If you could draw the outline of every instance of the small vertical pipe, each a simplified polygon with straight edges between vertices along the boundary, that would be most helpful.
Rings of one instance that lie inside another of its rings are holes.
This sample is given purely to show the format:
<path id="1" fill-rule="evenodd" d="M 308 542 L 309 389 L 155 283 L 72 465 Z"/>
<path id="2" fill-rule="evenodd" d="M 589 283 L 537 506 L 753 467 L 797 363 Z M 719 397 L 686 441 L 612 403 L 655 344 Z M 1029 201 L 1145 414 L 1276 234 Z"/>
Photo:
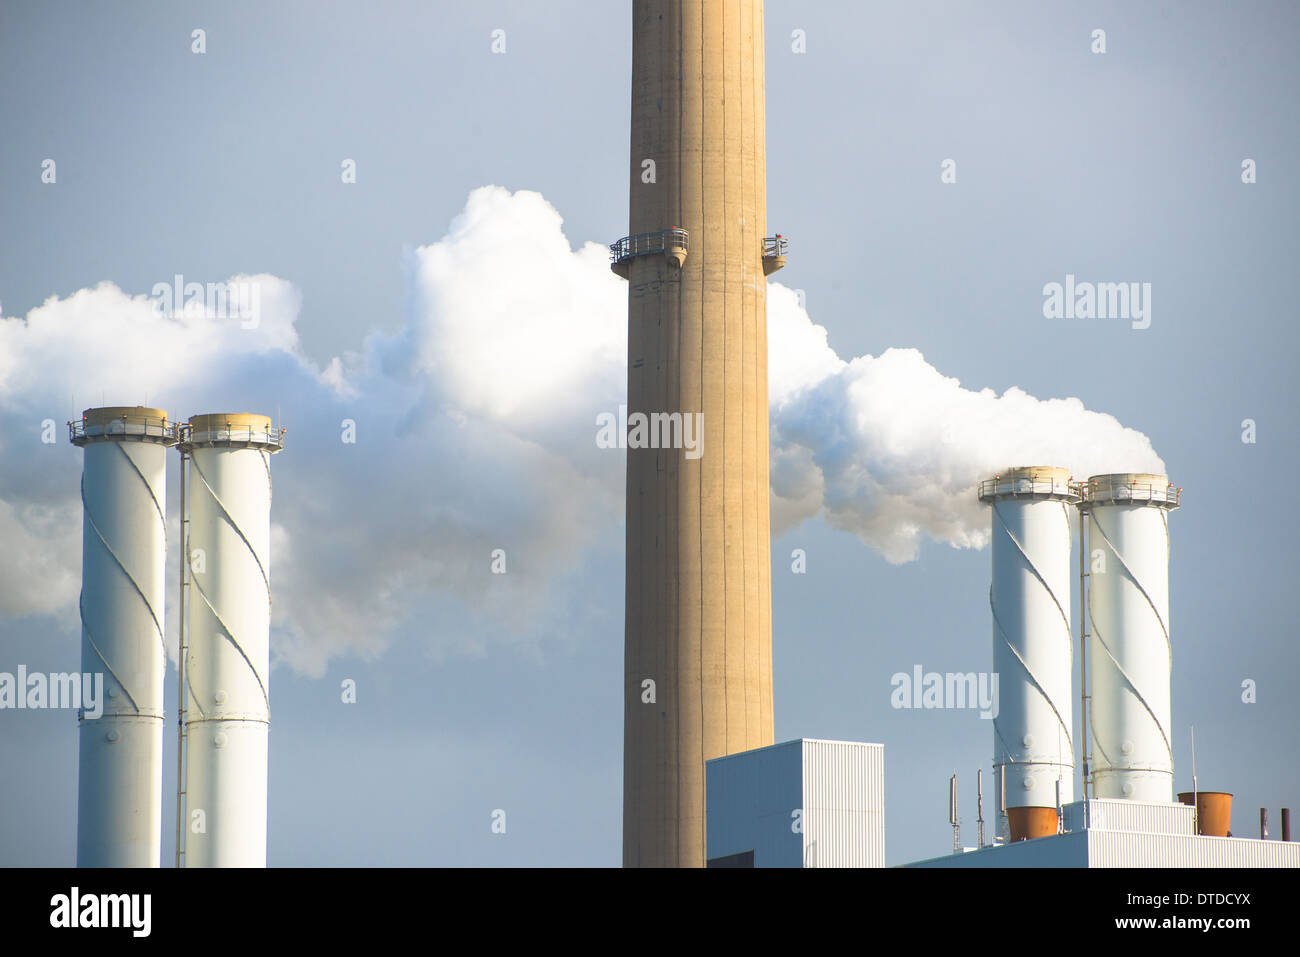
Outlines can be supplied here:
<path id="1" fill-rule="evenodd" d="M 185 644 L 184 637 L 186 618 L 185 606 L 186 588 L 186 571 L 188 560 L 188 546 L 186 534 L 186 462 L 187 458 L 184 443 L 177 443 L 180 450 L 180 567 L 178 595 L 178 682 L 177 711 L 178 719 L 177 742 L 176 827 L 175 865 L 178 870 L 182 865 L 184 833 L 183 799 L 184 791 L 184 757 L 186 708 L 185 675 Z"/>
<path id="2" fill-rule="evenodd" d="M 1281 809 L 1281 840 L 1288 843 L 1291 839 L 1290 818 L 1290 809 L 1285 807 Z"/>
<path id="3" fill-rule="evenodd" d="M 1261 807 L 1260 810 L 1260 840 L 1268 840 L 1268 823 L 1267 808 Z"/>
<path id="4" fill-rule="evenodd" d="M 1086 622 L 1087 611 L 1085 585 L 1087 576 L 1086 567 L 1085 527 L 1086 523 L 1085 501 L 1081 495 L 1077 510 L 1079 522 L 1078 544 L 1079 554 L 1079 639 L 1081 714 L 1080 725 L 1081 744 L 1080 755 L 1083 801 L 1088 801 L 1089 754 L 1088 747 L 1088 695 L 1087 688 L 1086 641 L 1087 637 Z"/>
<path id="5" fill-rule="evenodd" d="M 1007 821 L 1006 799 L 1005 764 L 999 766 L 1000 781 L 999 782 L 999 826 L 1004 844 L 1009 841 L 1009 837 Z"/>
<path id="6" fill-rule="evenodd" d="M 978 769 L 977 774 L 977 845 L 981 848 L 985 846 L 985 831 L 983 813 L 982 788 L 982 769 Z"/>
<path id="7" fill-rule="evenodd" d="M 953 829 L 953 853 L 961 853 L 960 829 L 958 821 L 957 778 L 955 773 L 950 779 L 949 806 L 949 819 Z"/>

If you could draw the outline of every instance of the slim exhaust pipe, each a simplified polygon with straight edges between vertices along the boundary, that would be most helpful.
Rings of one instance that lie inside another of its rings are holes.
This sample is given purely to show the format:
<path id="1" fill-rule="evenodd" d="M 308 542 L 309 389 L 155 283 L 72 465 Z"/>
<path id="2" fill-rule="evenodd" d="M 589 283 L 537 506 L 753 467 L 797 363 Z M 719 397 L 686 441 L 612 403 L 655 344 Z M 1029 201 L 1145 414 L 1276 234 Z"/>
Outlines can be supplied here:
<path id="1" fill-rule="evenodd" d="M 960 853 L 962 849 L 960 834 L 960 826 L 958 821 L 957 782 L 957 777 L 955 773 L 950 779 L 949 802 L 949 821 L 953 828 L 953 854 Z"/>
<path id="2" fill-rule="evenodd" d="M 1006 796 L 1005 765 L 1000 765 L 999 768 L 1000 779 L 999 784 L 999 826 L 1003 843 L 1007 843 L 1009 839 L 1007 815 Z"/>

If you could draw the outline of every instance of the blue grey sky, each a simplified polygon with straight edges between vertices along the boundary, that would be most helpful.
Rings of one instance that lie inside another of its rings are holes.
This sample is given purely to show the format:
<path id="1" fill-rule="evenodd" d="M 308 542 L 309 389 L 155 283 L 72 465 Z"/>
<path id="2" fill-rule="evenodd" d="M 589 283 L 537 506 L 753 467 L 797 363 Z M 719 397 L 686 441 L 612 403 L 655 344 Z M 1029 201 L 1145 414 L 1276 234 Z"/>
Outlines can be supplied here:
<path id="1" fill-rule="evenodd" d="M 791 236 L 790 265 L 773 279 L 804 292 L 808 313 L 843 359 L 909 346 L 970 390 L 1018 387 L 1039 398 L 1074 397 L 1148 436 L 1185 498 L 1170 520 L 1175 783 L 1190 789 L 1190 725 L 1195 725 L 1200 788 L 1235 792 L 1234 832 L 1249 834 L 1257 807 L 1300 806 L 1293 587 L 1299 521 L 1285 494 L 1300 466 L 1292 429 L 1300 401 L 1293 280 L 1300 251 L 1298 7 L 1290 3 L 768 3 L 766 16 L 768 230 Z M 321 369 L 378 334 L 399 337 L 421 305 L 413 291 L 414 250 L 440 240 L 478 186 L 537 191 L 558 211 L 573 248 L 626 233 L 631 17 L 628 2 L 472 3 L 6 3 L 0 7 L 0 313 L 12 327 L 44 302 L 108 281 L 135 297 L 179 273 L 203 281 L 265 272 L 297 288 L 300 355 Z M 623 580 L 621 506 L 592 511 L 591 526 L 560 547 L 538 529 L 508 585 L 491 581 L 477 533 L 497 535 L 483 502 L 545 500 L 547 482 L 523 456 L 493 466 L 490 446 L 439 456 L 441 431 L 422 429 L 420 390 L 393 385 L 392 417 L 362 424 L 392 438 L 382 456 L 314 442 L 350 410 L 345 396 L 310 405 L 302 371 L 223 350 L 201 374 L 206 391 L 149 395 L 178 416 L 229 406 L 279 407 L 291 431 L 276 468 L 276 515 L 333 527 L 334 553 L 309 561 L 323 594 L 355 572 L 393 561 L 396 589 L 363 604 L 356 644 L 335 648 L 317 675 L 283 662 L 273 673 L 268 863 L 274 865 L 617 865 L 621 858 Z M 890 707 L 890 676 L 899 670 L 980 671 L 990 667 L 989 553 L 926 540 L 915 561 L 892 565 L 860 538 L 811 518 L 772 541 L 776 734 L 884 743 L 889 864 L 947 851 L 946 779 L 958 772 L 973 838 L 975 770 L 991 763 L 992 729 L 973 711 L 898 711 Z M 71 865 L 75 857 L 77 730 L 69 712 L 0 712 L 0 864 Z M 26 385 L 0 360 L 0 500 L 66 517 L 79 543 L 78 450 L 35 440 L 40 424 L 101 403 L 94 375 L 66 398 Z M 80 656 L 74 597 L 51 608 L 21 592 L 33 587 L 11 545 L 0 574 L 0 670 L 75 670 Z M 1043 318 L 1043 286 L 1070 273 L 1084 280 L 1152 283 L 1152 324 Z M 484 612 L 498 587 L 529 589 L 528 622 Z M 430 554 L 444 585 L 410 591 Z M 342 679 L 357 680 L 358 703 L 339 702 Z M 172 860 L 171 803 L 165 809 L 164 862 Z M 790 573 L 794 548 L 807 551 L 807 574 Z M 357 161 L 357 183 L 340 183 L 343 159 Z M 507 834 L 489 829 L 496 808 L 508 811 Z M 940 183 L 941 162 L 956 160 L 957 182 Z M 148 360 L 107 349 L 105 365 Z M 273 648 L 313 639 L 274 631 Z M 206 53 L 191 53 L 192 30 L 206 30 Z M 494 29 L 506 30 L 507 53 L 491 53 Z M 44 159 L 57 161 L 57 183 L 41 182 Z M 1091 53 L 1093 30 L 1105 29 L 1106 53 Z M 1242 442 L 1242 420 L 1256 421 L 1257 442 Z M 1242 183 L 1244 159 L 1256 161 L 1257 183 Z M 806 31 L 806 54 L 791 51 L 793 30 Z M 1257 702 L 1242 703 L 1244 680 L 1257 681 Z M 145 396 L 106 394 L 106 404 L 134 404 Z M 392 537 L 354 536 L 359 521 Z"/>

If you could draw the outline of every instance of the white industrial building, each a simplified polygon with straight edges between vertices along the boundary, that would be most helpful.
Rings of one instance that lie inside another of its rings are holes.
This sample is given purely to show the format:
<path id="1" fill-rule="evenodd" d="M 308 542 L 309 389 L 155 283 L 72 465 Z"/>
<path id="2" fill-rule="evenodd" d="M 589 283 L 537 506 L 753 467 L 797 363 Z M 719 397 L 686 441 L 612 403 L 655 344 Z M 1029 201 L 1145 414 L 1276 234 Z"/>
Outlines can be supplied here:
<path id="1" fill-rule="evenodd" d="M 1062 809 L 1062 833 L 965 851 L 916 862 L 904 866 L 930 868 L 1120 868 L 1263 868 L 1300 867 L 1300 842 L 1204 836 L 1195 834 L 1195 807 L 1178 803 L 1154 803 L 1125 800 L 1095 799 L 1071 803 Z"/>
<path id="2" fill-rule="evenodd" d="M 797 739 L 718 758 L 706 762 L 707 859 L 710 867 L 884 867 L 884 745 L 810 739 Z"/>

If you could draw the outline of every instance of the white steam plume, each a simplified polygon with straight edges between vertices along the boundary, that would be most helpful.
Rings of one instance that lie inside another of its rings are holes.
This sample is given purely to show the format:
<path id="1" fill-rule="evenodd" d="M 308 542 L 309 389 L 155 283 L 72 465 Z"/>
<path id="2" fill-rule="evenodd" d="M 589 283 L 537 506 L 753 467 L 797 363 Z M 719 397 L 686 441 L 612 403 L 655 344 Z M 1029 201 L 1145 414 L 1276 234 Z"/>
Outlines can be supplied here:
<path id="1" fill-rule="evenodd" d="M 233 277 L 259 283 L 261 312 L 257 326 L 192 312 L 161 317 L 144 295 L 131 296 L 109 283 L 45 302 L 22 318 L 0 318 L 0 537 L 8 546 L 0 556 L 0 616 L 51 615 L 74 631 L 80 574 L 79 451 L 68 445 L 62 421 L 91 406 L 154 403 L 178 418 L 201 412 L 278 410 L 289 429 L 285 452 L 273 459 L 273 645 L 278 660 L 316 676 L 339 654 L 377 655 L 398 634 L 424 641 L 435 654 L 477 652 L 494 640 L 520 644 L 574 631 L 576 618 L 592 613 L 591 582 L 598 577 L 617 605 L 623 486 L 623 455 L 595 446 L 597 413 L 617 411 L 626 389 L 626 285 L 609 271 L 604 247 L 592 243 L 571 250 L 559 215 L 537 192 L 476 189 L 441 241 L 413 251 L 406 262 L 412 312 L 397 335 L 370 334 L 359 349 L 319 368 L 302 354 L 295 327 L 304 305 L 294 285 L 272 276 Z M 1164 469 L 1145 437 L 1071 399 L 1040 401 L 1017 390 L 973 392 L 940 375 L 912 349 L 841 361 L 786 287 L 769 287 L 774 533 L 815 514 L 854 533 L 894 562 L 912 559 L 925 536 L 963 548 L 983 545 L 989 520 L 973 494 L 978 480 L 1009 464 L 1054 464 L 1090 472 Z M 491 555 L 503 548 L 509 572 L 492 575 Z M 596 627 L 622 628 L 614 607 Z M 58 421 L 57 442 L 42 442 L 49 419 Z M 463 627 L 438 627 L 449 608 Z M 355 423 L 355 444 L 342 441 L 348 419 Z"/>
<path id="2" fill-rule="evenodd" d="M 924 537 L 959 547 L 983 547 L 989 537 L 989 513 L 976 497 L 977 482 L 1011 466 L 1046 465 L 1070 468 L 1077 479 L 1106 472 L 1136 471 L 1165 472 L 1146 435 L 1121 425 L 1113 416 L 1086 410 L 1078 398 L 1040 400 L 1014 387 L 999 395 L 989 388 L 973 392 L 935 370 L 915 349 L 887 349 L 879 357 L 863 356 L 846 363 L 827 346 L 825 329 L 813 324 L 790 290 L 774 284 L 769 288 L 773 519 L 774 535 L 819 512 L 835 528 L 852 532 L 894 564 L 913 560 Z"/>

